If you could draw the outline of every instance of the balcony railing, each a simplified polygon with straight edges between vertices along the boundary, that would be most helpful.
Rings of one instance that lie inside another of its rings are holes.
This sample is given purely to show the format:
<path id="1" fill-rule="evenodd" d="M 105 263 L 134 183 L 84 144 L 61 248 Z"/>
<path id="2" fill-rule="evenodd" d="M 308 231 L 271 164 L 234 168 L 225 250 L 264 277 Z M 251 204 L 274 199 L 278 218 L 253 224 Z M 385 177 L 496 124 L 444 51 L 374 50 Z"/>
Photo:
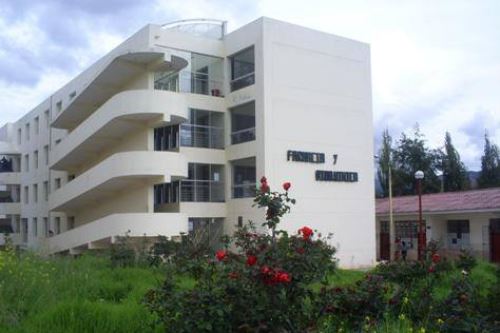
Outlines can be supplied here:
<path id="1" fill-rule="evenodd" d="M 3 197 L 2 192 L 0 192 L 0 203 L 18 203 L 20 202 L 19 198 L 13 198 L 13 197 L 9 195 L 10 196 L 4 196 Z"/>
<path id="2" fill-rule="evenodd" d="M 249 183 L 239 184 L 237 184 L 233 185 L 232 190 L 233 194 L 233 198 L 247 198 L 254 197 L 256 193 L 256 183 L 250 182 Z"/>
<path id="3" fill-rule="evenodd" d="M 232 144 L 237 144 L 249 141 L 251 141 L 255 140 L 255 127 L 253 127 L 233 132 L 231 134 L 231 140 Z"/>
<path id="4" fill-rule="evenodd" d="M 251 72 L 232 80 L 230 83 L 231 92 L 232 91 L 238 90 L 247 86 L 252 85 L 255 83 L 255 73 Z"/>
<path id="5" fill-rule="evenodd" d="M 222 81 L 211 79 L 208 74 L 204 73 L 191 72 L 187 71 L 183 71 L 160 79 L 155 80 L 155 89 L 172 91 L 175 92 L 190 93 L 208 95 L 219 97 L 223 97 L 223 85 Z"/>
<path id="6" fill-rule="evenodd" d="M 194 147 L 208 148 L 219 149 L 224 149 L 224 129 L 219 127 L 207 126 L 188 124 L 181 124 L 180 129 L 180 136 L 181 146 Z"/>
<path id="7" fill-rule="evenodd" d="M 199 180 L 182 180 L 181 183 L 181 201 L 186 202 L 225 202 L 224 187 L 224 182 L 211 181 Z"/>

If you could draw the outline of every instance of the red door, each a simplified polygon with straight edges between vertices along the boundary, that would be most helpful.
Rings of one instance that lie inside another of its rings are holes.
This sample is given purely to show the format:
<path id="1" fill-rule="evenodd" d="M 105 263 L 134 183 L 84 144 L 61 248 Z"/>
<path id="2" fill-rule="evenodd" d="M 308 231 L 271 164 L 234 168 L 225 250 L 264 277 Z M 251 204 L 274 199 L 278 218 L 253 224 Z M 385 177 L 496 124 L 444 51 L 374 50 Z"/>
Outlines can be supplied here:
<path id="1" fill-rule="evenodd" d="M 382 232 L 379 234 L 380 238 L 380 259 L 383 260 L 390 260 L 390 234 L 388 233 Z"/>
<path id="2" fill-rule="evenodd" d="M 490 240 L 491 260 L 493 262 L 500 263 L 500 219 L 491 219 L 490 222 Z"/>
<path id="3" fill-rule="evenodd" d="M 380 249 L 380 260 L 390 260 L 390 241 L 389 226 L 389 222 L 387 221 L 380 221 L 379 243 Z"/>

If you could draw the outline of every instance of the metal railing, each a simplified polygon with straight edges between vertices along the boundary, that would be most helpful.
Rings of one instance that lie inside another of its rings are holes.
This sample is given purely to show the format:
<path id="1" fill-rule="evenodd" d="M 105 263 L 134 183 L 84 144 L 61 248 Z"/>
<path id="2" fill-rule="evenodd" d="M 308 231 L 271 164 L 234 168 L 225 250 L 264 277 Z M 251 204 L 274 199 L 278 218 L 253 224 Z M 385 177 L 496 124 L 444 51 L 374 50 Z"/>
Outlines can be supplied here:
<path id="1" fill-rule="evenodd" d="M 249 182 L 251 183 L 237 184 L 233 185 L 232 190 L 233 198 L 245 198 L 254 197 L 256 193 L 256 183 L 255 183 Z"/>
<path id="2" fill-rule="evenodd" d="M 255 83 L 255 73 L 251 72 L 234 79 L 230 82 L 230 87 L 231 91 L 233 91 L 238 90 L 247 86 L 252 85 Z"/>
<path id="3" fill-rule="evenodd" d="M 253 128 L 249 128 L 237 131 L 231 133 L 231 143 L 233 144 L 237 144 L 249 141 L 253 141 L 256 137 L 255 132 L 255 127 L 251 127 Z"/>
<path id="4" fill-rule="evenodd" d="M 201 180 L 182 180 L 180 188 L 181 192 L 181 201 L 186 202 L 225 202 L 224 187 L 224 182 L 211 181 Z"/>
<path id="5" fill-rule="evenodd" d="M 224 129 L 219 127 L 198 125 L 188 124 L 181 124 L 180 129 L 180 138 L 181 146 L 194 147 L 209 148 L 220 149 L 224 149 Z"/>
<path id="6" fill-rule="evenodd" d="M 164 77 L 155 79 L 154 89 L 165 90 L 176 92 L 200 94 L 221 97 L 223 97 L 223 83 L 217 80 L 211 79 L 208 74 L 204 73 L 184 71 L 166 76 Z"/>

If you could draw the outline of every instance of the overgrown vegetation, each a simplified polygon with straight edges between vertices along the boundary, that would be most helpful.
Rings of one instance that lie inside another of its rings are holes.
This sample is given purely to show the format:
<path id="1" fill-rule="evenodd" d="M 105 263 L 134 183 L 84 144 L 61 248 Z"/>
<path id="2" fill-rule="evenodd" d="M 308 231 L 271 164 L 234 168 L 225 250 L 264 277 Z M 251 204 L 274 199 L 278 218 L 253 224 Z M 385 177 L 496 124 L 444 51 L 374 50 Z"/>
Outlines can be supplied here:
<path id="1" fill-rule="evenodd" d="M 162 238 L 152 247 L 144 240 L 133 240 L 124 235 L 109 251 L 83 255 L 77 258 L 65 257 L 42 258 L 29 252 L 16 251 L 10 246 L 0 253 L 0 333 L 35 332 L 287 332 L 495 332 L 500 324 L 500 268 L 475 259 L 465 250 L 454 262 L 439 257 L 437 243 L 431 242 L 423 262 L 394 262 L 383 264 L 367 272 L 336 269 L 335 251 L 317 231 L 305 227 L 290 235 L 277 227 L 294 202 L 288 195 L 289 183 L 284 184 L 285 193 L 272 192 L 264 178 L 254 203 L 266 209 L 264 225 L 270 232 L 260 232 L 252 225 L 241 228 L 231 237 L 224 237 L 221 248 L 215 252 L 204 242 L 199 242 L 186 235 L 174 240 Z"/>

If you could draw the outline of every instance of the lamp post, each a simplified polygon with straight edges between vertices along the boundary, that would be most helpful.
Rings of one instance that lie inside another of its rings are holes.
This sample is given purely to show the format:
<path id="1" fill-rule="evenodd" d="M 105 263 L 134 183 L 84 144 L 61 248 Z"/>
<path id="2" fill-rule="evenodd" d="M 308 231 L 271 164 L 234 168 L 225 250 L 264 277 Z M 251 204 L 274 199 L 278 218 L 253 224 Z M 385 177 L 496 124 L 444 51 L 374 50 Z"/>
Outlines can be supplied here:
<path id="1" fill-rule="evenodd" d="M 418 202 L 419 208 L 419 221 L 418 244 L 418 260 L 420 261 L 424 259 L 423 257 L 424 255 L 425 242 L 424 228 L 422 216 L 422 180 L 424 177 L 424 172 L 420 170 L 419 170 L 415 173 L 415 177 L 417 181 Z"/>

